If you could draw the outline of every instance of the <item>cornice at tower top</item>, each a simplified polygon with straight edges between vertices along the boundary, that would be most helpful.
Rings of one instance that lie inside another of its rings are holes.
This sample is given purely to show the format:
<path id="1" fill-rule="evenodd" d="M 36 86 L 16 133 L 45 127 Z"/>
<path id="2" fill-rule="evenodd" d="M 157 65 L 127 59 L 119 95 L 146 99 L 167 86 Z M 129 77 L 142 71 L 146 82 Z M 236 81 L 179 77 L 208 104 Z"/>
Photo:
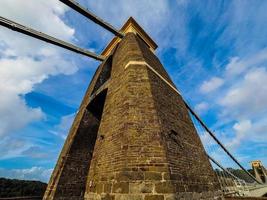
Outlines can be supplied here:
<path id="1" fill-rule="evenodd" d="M 130 17 L 125 23 L 119 31 L 125 34 L 131 32 L 136 34 L 137 35 L 146 43 L 150 50 L 154 52 L 156 50 L 158 46 L 154 41 L 144 30 L 136 21 L 133 17 Z M 122 39 L 118 37 L 114 37 L 111 41 L 105 48 L 102 52 L 101 55 L 106 56 L 108 56 L 112 50 L 121 40 Z"/>

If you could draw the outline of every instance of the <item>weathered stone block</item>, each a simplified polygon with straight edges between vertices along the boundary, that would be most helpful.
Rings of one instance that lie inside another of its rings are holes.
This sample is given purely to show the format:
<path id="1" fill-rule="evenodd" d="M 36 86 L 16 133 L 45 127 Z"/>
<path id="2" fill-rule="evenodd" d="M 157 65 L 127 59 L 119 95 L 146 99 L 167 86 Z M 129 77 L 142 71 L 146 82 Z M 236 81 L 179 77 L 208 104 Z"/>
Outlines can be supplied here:
<path id="1" fill-rule="evenodd" d="M 130 186 L 130 193 L 152 193 L 154 185 L 155 184 L 143 182 L 136 182 L 134 183 L 130 183 L 129 188 Z"/>
<path id="2" fill-rule="evenodd" d="M 105 183 L 104 186 L 104 191 L 102 192 L 107 193 L 111 193 L 111 189 L 112 185 L 111 183 Z"/>
<path id="3" fill-rule="evenodd" d="M 113 195 L 107 194 L 103 194 L 105 195 L 101 195 L 101 200 L 115 200 L 115 196 Z"/>
<path id="4" fill-rule="evenodd" d="M 117 181 L 129 181 L 134 180 L 136 181 L 145 179 L 144 178 L 144 173 L 141 171 L 125 171 L 118 173 L 116 176 Z"/>
<path id="5" fill-rule="evenodd" d="M 96 193 L 101 194 L 103 191 L 103 187 L 105 186 L 101 183 L 97 183 L 99 184 L 96 184 Z"/>
<path id="6" fill-rule="evenodd" d="M 157 181 L 158 180 L 162 180 L 162 173 L 160 172 L 152 172 L 148 171 L 146 172 L 145 173 L 145 179 L 148 180 L 153 180 Z"/>
<path id="7" fill-rule="evenodd" d="M 143 199 L 142 195 L 136 195 L 131 194 L 127 195 L 116 195 L 116 196 L 115 200 L 143 200 Z"/>
<path id="8" fill-rule="evenodd" d="M 119 183 L 114 183 L 112 188 L 112 192 L 115 193 L 129 193 L 129 183 L 127 182 L 117 182 Z"/>
<path id="9" fill-rule="evenodd" d="M 156 183 L 155 186 L 155 191 L 158 193 L 175 193 L 175 186 L 171 183 L 173 182 L 159 182 L 161 183 Z"/>
<path id="10" fill-rule="evenodd" d="M 164 200 L 164 196 L 162 195 L 146 195 L 144 199 L 145 200 Z"/>

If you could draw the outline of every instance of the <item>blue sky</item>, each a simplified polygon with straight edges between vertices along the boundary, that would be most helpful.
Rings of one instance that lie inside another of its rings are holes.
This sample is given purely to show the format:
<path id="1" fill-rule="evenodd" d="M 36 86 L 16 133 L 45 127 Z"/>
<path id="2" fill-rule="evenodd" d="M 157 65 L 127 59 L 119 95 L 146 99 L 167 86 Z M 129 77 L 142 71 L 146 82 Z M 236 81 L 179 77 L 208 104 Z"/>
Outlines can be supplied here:
<path id="1" fill-rule="evenodd" d="M 129 17 L 133 16 L 157 43 L 159 47 L 156 52 L 174 82 L 185 98 L 236 157 L 248 168 L 251 160 L 260 159 L 267 167 L 267 86 L 265 82 L 267 78 L 267 2 L 263 0 L 208 1 L 196 0 L 191 1 L 183 0 L 170 1 L 164 0 L 117 0 L 113 1 L 103 0 L 94 1 L 84 0 L 79 0 L 80 3 L 119 29 Z M 67 133 L 87 87 L 97 66 L 98 62 L 22 35 L 0 27 L 0 170 L 0 176 L 47 181 L 54 166 Z M 56 0 L 29 0 L 25 1 L 17 0 L 1 0 L 0 5 L 1 16 L 6 17 L 39 30 L 96 52 L 100 53 L 112 38 L 112 34 L 104 30 L 68 8 Z M 211 154 L 227 166 L 227 161 L 215 150 Z M 204 132 L 201 137 L 208 146 L 210 141 Z"/>

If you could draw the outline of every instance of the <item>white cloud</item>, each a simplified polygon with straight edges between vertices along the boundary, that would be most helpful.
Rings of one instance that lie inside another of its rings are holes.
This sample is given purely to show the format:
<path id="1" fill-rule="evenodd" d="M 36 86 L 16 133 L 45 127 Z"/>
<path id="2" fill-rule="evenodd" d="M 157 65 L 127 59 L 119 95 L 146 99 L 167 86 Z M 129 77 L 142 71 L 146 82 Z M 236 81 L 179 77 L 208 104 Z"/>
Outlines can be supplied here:
<path id="1" fill-rule="evenodd" d="M 31 147 L 22 152 L 21 153 L 22 156 L 25 156 L 31 158 L 40 159 L 38 158 L 43 159 L 48 159 L 48 158 L 50 159 L 54 156 L 50 154 L 52 153 L 50 152 L 48 152 L 48 150 L 40 148 L 39 146 L 31 146 Z"/>
<path id="2" fill-rule="evenodd" d="M 94 8 L 94 12 L 100 16 L 105 19 L 110 19 L 109 21 L 122 27 L 122 24 L 117 23 L 123 23 L 131 16 L 137 19 L 140 24 L 145 27 L 150 27 L 152 28 L 151 32 L 156 31 L 156 32 L 160 31 L 157 25 L 164 25 L 160 23 L 168 16 L 168 10 L 169 2 L 162 0 L 148 0 L 144 2 L 143 0 L 129 1 L 119 0 L 114 3 L 110 3 L 110 1 L 104 0 L 100 0 L 96 2 L 94 1 L 86 1 L 88 8 Z"/>
<path id="3" fill-rule="evenodd" d="M 73 28 L 71 28 L 64 23 L 60 17 L 64 15 L 69 8 L 57 0 L 38 0 L 38 3 L 34 0 L 27 0 L 27 4 L 23 1 L 17 0 L 1 0 L 0 12 L 2 17 L 5 17 L 27 26 L 29 26 L 33 28 L 57 37 L 59 37 L 65 40 L 69 40 L 72 39 L 75 31 Z"/>
<path id="4" fill-rule="evenodd" d="M 15 158 L 24 157 L 38 159 L 42 162 L 49 157 L 51 159 L 49 160 L 54 159 L 55 154 L 53 154 L 55 149 L 49 149 L 48 146 L 52 146 L 48 144 L 43 146 L 42 145 L 34 144 L 30 140 L 29 138 L 25 139 L 25 138 L 7 137 L 3 137 L 0 141 L 0 161 L 3 160 Z"/>
<path id="5" fill-rule="evenodd" d="M 208 93 L 213 91 L 217 89 L 223 85 L 224 84 L 224 80 L 218 77 L 214 77 L 209 80 L 207 81 L 204 81 L 202 85 L 200 87 L 200 91 L 203 93 Z"/>
<path id="6" fill-rule="evenodd" d="M 234 124 L 233 129 L 235 132 L 235 137 L 228 141 L 228 143 L 226 144 L 228 148 L 231 148 L 239 146 L 243 140 L 247 138 L 247 137 L 250 133 L 252 126 L 252 124 L 250 120 L 242 120 L 244 121 L 240 121 Z"/>
<path id="7" fill-rule="evenodd" d="M 206 95 L 205 102 L 211 102 L 218 110 L 218 120 L 214 127 L 218 127 L 220 132 L 217 136 L 230 151 L 234 153 L 238 160 L 243 160 L 244 165 L 248 166 L 248 162 L 254 159 L 258 159 L 263 158 L 266 153 L 259 150 L 263 148 L 261 147 L 257 150 L 259 144 L 265 144 L 267 139 L 267 88 L 266 84 L 267 76 L 267 69 L 266 65 L 267 57 L 267 50 L 265 48 L 248 57 L 241 58 L 237 57 L 233 57 L 227 65 L 221 77 L 217 77 L 219 87 L 210 80 L 203 83 L 201 87 L 202 93 L 206 94 L 213 90 L 215 92 L 210 95 Z M 212 151 L 210 153 L 217 159 L 221 160 L 225 166 L 230 161 L 219 156 L 222 154 L 211 148 L 207 148 Z M 204 133 L 201 138 L 205 146 L 209 146 L 210 140 Z M 250 145 L 254 145 L 251 151 L 260 151 L 257 153 L 251 153 L 251 155 L 243 154 L 242 152 L 248 152 Z M 223 80 L 223 88 L 221 85 L 220 80 Z"/>
<path id="8" fill-rule="evenodd" d="M 238 122 L 234 124 L 233 129 L 235 133 L 235 137 L 228 141 L 227 146 L 232 147 L 237 147 L 244 141 L 249 141 L 259 143 L 265 142 L 267 139 L 267 117 L 263 118 L 254 122 L 248 119 L 239 121 Z"/>
<path id="9" fill-rule="evenodd" d="M 201 113 L 206 111 L 209 107 L 208 103 L 206 102 L 202 102 L 198 104 L 195 106 L 195 108 L 196 112 Z"/>
<path id="10" fill-rule="evenodd" d="M 221 111 L 219 115 L 218 125 L 226 124 L 230 125 L 231 123 L 235 124 L 231 128 L 227 130 L 228 133 L 226 138 L 223 138 L 226 146 L 233 149 L 237 149 L 239 147 L 245 142 L 253 142 L 257 144 L 261 143 L 267 139 L 267 116 L 266 118 L 267 110 L 267 88 L 266 84 L 267 76 L 267 68 L 265 67 L 267 58 L 267 53 L 266 48 L 247 58 L 232 58 L 230 62 L 226 67 L 223 77 L 226 84 L 223 90 L 219 90 L 216 94 L 218 97 L 213 97 L 217 105 L 220 106 Z"/>
<path id="11" fill-rule="evenodd" d="M 29 180 L 39 180 L 44 182 L 48 182 L 48 181 L 53 170 L 54 169 L 46 169 L 42 167 L 40 167 L 34 166 L 34 167 L 26 169 L 8 169 L 0 168 L 0 177 L 10 178 L 14 179 Z"/>
<path id="12" fill-rule="evenodd" d="M 226 67 L 226 75 L 229 76 L 236 76 L 241 74 L 245 72 L 249 69 L 255 67 L 257 67 L 267 60 L 267 49 L 264 49 L 247 58 L 243 59 L 241 59 L 237 57 L 233 57 L 230 61 Z"/>
<path id="13" fill-rule="evenodd" d="M 267 141 L 267 117 L 264 118 L 253 123 L 252 126 L 253 126 L 251 132 L 253 133 L 251 137 L 252 139 L 257 141 L 259 142 L 263 142 Z"/>
<path id="14" fill-rule="evenodd" d="M 31 122 L 42 119 L 45 117 L 40 108 L 30 108 L 26 103 L 23 96 L 24 95 L 34 90 L 35 85 L 40 83 L 51 76 L 62 74 L 68 75 L 77 72 L 77 67 L 71 61 L 64 56 L 63 52 L 54 46 L 49 45 L 45 43 L 1 27 L 0 30 L 0 114 L 0 136 L 4 136 L 9 134 L 16 130 L 20 129 Z M 3 17 L 6 17 L 28 26 L 36 28 L 36 29 L 63 39 L 68 40 L 74 39 L 74 29 L 66 25 L 60 17 L 68 10 L 63 4 L 56 0 L 30 0 L 26 3 L 19 0 L 1 0 L 0 12 Z"/>
<path id="15" fill-rule="evenodd" d="M 1 137 L 0 144 L 0 160 L 2 160 L 16 157 L 20 157 L 24 151 L 25 151 L 33 145 L 31 144 L 27 141 L 15 138 L 5 137 Z"/>
<path id="16" fill-rule="evenodd" d="M 212 152 L 211 150 L 214 150 L 217 145 L 218 148 L 218 144 L 215 141 L 210 135 L 209 133 L 202 128 L 198 128 L 197 129 L 198 133 L 200 136 L 202 143 L 203 143 L 207 153 L 208 153 L 208 154 Z M 201 130 L 202 129 L 202 132 Z"/>
<path id="17" fill-rule="evenodd" d="M 266 83 L 267 77 L 267 73 L 266 68 L 255 68 L 249 71 L 245 74 L 244 78 L 239 81 L 235 82 L 228 90 L 224 96 L 224 97 L 219 100 L 219 104 L 225 108 L 223 114 L 226 115 L 241 119 L 250 117 L 251 118 L 258 116 L 263 113 L 267 112 L 267 87 Z"/>
<path id="18" fill-rule="evenodd" d="M 72 113 L 74 114 L 67 115 L 62 117 L 59 124 L 55 127 L 55 130 L 49 130 L 49 132 L 55 135 L 60 137 L 64 140 L 65 140 L 69 131 L 74 120 L 75 114 L 77 113 Z"/>
<path id="19" fill-rule="evenodd" d="M 251 121 L 249 120 L 246 120 L 242 121 L 238 123 L 234 124 L 233 129 L 239 133 L 243 134 L 244 133 L 248 131 L 251 127 Z"/>
<path id="20" fill-rule="evenodd" d="M 160 41 L 159 50 L 163 50 L 167 45 L 179 49 L 180 52 L 185 51 L 186 46 L 184 38 L 187 37 L 184 26 L 185 22 L 184 15 L 183 16 L 184 11 L 176 9 L 175 12 L 171 8 L 170 2 L 165 0 L 148 0 L 144 1 L 140 0 L 133 1 L 117 0 L 115 4 L 107 0 L 91 1 L 80 0 L 84 6 L 89 8 L 89 10 L 93 10 L 96 14 L 110 23 L 119 28 L 123 25 L 130 16 L 134 17 L 136 20 L 144 29 L 156 42 Z M 98 38 L 99 41 L 103 41 L 103 37 L 107 40 L 104 42 L 109 42 L 110 38 L 110 34 L 106 31 L 98 31 L 98 27 L 93 31 L 89 31 L 92 29 L 88 29 L 91 38 Z M 182 7 L 186 5 L 186 0 L 179 0 L 177 6 Z M 179 11 L 179 17 L 172 17 L 176 15 Z M 85 28 L 90 28 L 88 27 L 82 27 Z"/>

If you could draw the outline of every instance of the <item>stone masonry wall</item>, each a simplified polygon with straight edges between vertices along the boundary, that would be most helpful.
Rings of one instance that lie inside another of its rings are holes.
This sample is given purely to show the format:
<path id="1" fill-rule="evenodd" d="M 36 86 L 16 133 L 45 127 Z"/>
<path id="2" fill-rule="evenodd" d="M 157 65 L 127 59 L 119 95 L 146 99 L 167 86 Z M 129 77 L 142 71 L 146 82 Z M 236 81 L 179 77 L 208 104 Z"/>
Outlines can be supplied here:
<path id="1" fill-rule="evenodd" d="M 45 200 L 60 199 L 60 197 L 59 196 L 55 197 L 58 186 L 60 187 L 59 181 L 60 181 L 61 176 L 65 176 L 61 174 L 67 166 L 65 165 L 68 165 L 65 158 L 69 156 L 69 153 L 73 145 L 75 144 L 76 136 L 79 132 L 78 129 L 82 126 L 82 120 L 87 111 L 87 105 L 88 107 L 90 101 L 90 97 L 93 91 L 94 87 L 101 72 L 103 67 L 105 66 L 105 60 L 97 69 L 84 96 L 83 101 L 82 101 L 78 112 L 76 116 L 75 117 L 74 121 L 65 142 L 60 154 L 56 165 L 52 174 L 43 199 Z M 88 165 L 88 170 L 89 168 L 89 163 L 87 163 Z M 71 199 L 67 197 L 66 197 L 66 199 Z"/>
<path id="2" fill-rule="evenodd" d="M 151 71 L 149 71 L 149 78 L 151 82 L 152 92 L 158 115 L 161 121 L 161 133 L 164 140 L 166 154 L 169 170 L 169 176 L 165 177 L 166 182 L 162 183 L 162 187 L 168 187 L 173 184 L 175 192 L 180 193 L 185 193 L 190 194 L 192 199 L 203 199 L 207 198 L 216 199 L 216 197 L 220 196 L 219 189 L 220 191 L 220 186 L 206 155 L 202 144 L 198 136 L 187 110 L 183 102 L 182 97 L 173 90 L 156 75 Z"/>
<path id="3" fill-rule="evenodd" d="M 125 68 L 126 64 L 130 61 L 145 61 L 174 86 L 165 70 L 158 59 L 135 34 L 129 32 L 114 50 L 112 60 L 111 78 L 105 84 L 107 91 L 103 112 L 95 138 L 90 138 L 85 130 L 81 138 L 79 129 L 83 126 L 83 116 L 86 116 L 88 106 L 91 100 L 93 89 L 105 63 L 100 66 L 90 84 L 60 156 L 59 160 L 51 178 L 44 199 L 76 199 L 99 200 L 167 200 L 182 199 L 186 200 L 197 199 L 209 200 L 214 199 L 222 199 L 218 182 L 207 158 L 200 140 L 196 132 L 180 95 L 176 93 L 144 64 L 133 64 Z M 95 143 L 93 153 L 84 157 L 78 156 L 80 151 L 89 147 L 93 140 Z M 70 155 L 80 160 L 81 165 L 76 163 L 75 159 L 64 159 Z M 77 190 L 82 193 L 76 194 Z M 102 90 L 100 85 L 98 90 Z"/>
<path id="4" fill-rule="evenodd" d="M 142 43 L 134 34 L 130 33 L 122 40 L 114 54 L 112 65 L 111 79 L 109 83 L 107 96 L 99 131 L 104 136 L 103 140 L 96 142 L 88 177 L 85 199 L 105 199 L 124 200 L 128 199 L 147 200 L 197 199 L 221 199 L 218 182 L 206 156 L 202 145 L 180 96 L 171 89 L 144 65 L 131 65 L 125 70 L 126 64 L 130 61 L 146 61 L 165 78 L 170 81 L 169 77 L 159 61 Z"/>
<path id="5" fill-rule="evenodd" d="M 57 187 L 55 195 L 55 199 L 75 199 L 73 200 L 83 199 L 84 194 L 85 190 L 87 176 L 94 147 L 94 142 L 96 138 L 99 125 L 99 121 L 90 111 L 86 111 L 82 119 L 81 124 L 74 139 L 74 141 L 67 155 L 64 159 L 65 159 L 65 166 L 61 174 Z"/>

